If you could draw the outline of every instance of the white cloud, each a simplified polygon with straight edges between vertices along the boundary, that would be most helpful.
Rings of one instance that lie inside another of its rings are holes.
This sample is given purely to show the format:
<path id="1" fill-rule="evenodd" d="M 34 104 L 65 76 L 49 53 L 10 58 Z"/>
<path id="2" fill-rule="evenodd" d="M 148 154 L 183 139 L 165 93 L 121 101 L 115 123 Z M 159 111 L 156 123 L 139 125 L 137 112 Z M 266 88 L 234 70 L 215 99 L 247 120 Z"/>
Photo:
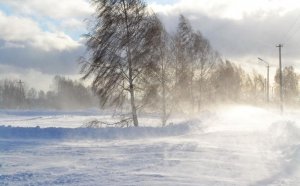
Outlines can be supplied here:
<path id="1" fill-rule="evenodd" d="M 1 26 L 0 33 L 0 37 L 3 38 L 8 41 L 24 41 L 32 39 L 32 35 L 34 35 L 40 32 L 40 30 L 37 24 L 33 21 L 29 19 L 17 17 L 15 16 L 7 16 L 0 12 L 0 28 Z"/>
<path id="2" fill-rule="evenodd" d="M 32 44 L 34 47 L 43 49 L 44 50 L 48 51 L 53 50 L 57 50 L 61 51 L 66 50 L 70 50 L 76 48 L 77 48 L 81 45 L 76 41 L 75 41 L 69 36 L 62 32 L 51 33 L 49 32 L 45 32 L 39 35 L 36 35 Z"/>
<path id="3" fill-rule="evenodd" d="M 78 79 L 79 66 L 77 60 L 84 50 L 84 45 L 80 40 L 76 42 L 77 37 L 85 31 L 84 19 L 89 17 L 93 10 L 87 1 L 83 0 L 0 0 L 0 3 L 6 7 L 10 7 L 6 15 L 0 9 L 0 79 L 8 78 L 17 79 L 21 79 L 29 85 L 44 90 L 48 90 L 53 78 L 57 74 L 66 75 L 69 77 Z M 72 33 L 73 39 L 70 33 Z"/>
<path id="4" fill-rule="evenodd" d="M 43 90 L 49 90 L 50 86 L 52 82 L 53 75 L 44 74 L 40 72 L 33 69 L 26 69 L 26 70 L 15 67 L 3 65 L 0 65 L 0 72 L 1 72 L 0 76 L 0 80 L 7 79 L 17 80 L 21 80 L 27 84 L 24 85 L 28 88 L 33 86 L 35 88 Z"/>
<path id="5" fill-rule="evenodd" d="M 74 33 L 85 32 L 86 25 L 84 24 L 84 20 L 90 17 L 93 13 L 94 9 L 91 5 L 89 0 L 0 0 L 0 3 L 2 3 L 6 6 L 10 7 L 10 11 L 17 16 L 24 17 L 24 16 L 33 18 L 39 22 L 45 25 L 47 30 L 55 30 Z"/>
<path id="6" fill-rule="evenodd" d="M 18 43 L 24 46 L 29 46 L 48 51 L 51 50 L 57 50 L 61 51 L 63 50 L 67 50 L 79 47 L 81 45 L 76 41 L 75 41 L 63 32 L 55 32 L 43 31 L 36 22 L 28 18 L 24 18 L 15 16 L 7 16 L 0 12 L 0 39 L 12 43 Z"/>
<path id="7" fill-rule="evenodd" d="M 262 14 L 276 11 L 275 12 L 281 15 L 283 15 L 289 12 L 300 8 L 300 1 L 296 0 L 253 0 L 249 1 L 243 0 L 225 0 L 227 1 L 221 0 L 180 0 L 172 4 L 162 4 L 154 3 L 150 4 L 150 8 L 151 8 L 156 12 L 162 13 L 168 15 L 176 13 L 176 14 L 188 11 L 193 13 L 200 12 L 205 15 L 214 17 L 232 19 L 238 20 L 243 19 L 244 15 L 255 14 L 261 12 Z"/>
<path id="8" fill-rule="evenodd" d="M 61 25 L 65 28 L 68 29 L 84 29 L 86 26 L 84 22 L 85 21 L 81 21 L 77 19 L 71 18 L 73 19 L 68 19 L 63 21 Z"/>
<path id="9" fill-rule="evenodd" d="M 250 1 L 234 0 L 179 0 L 172 4 L 162 4 L 154 3 L 150 4 L 151 8 L 160 15 L 168 30 L 172 30 L 176 29 L 179 14 L 183 14 L 189 18 L 195 30 L 199 30 L 210 40 L 214 47 L 227 57 L 231 57 L 236 56 L 241 57 L 249 55 L 258 55 L 270 57 L 274 56 L 278 57 L 277 50 L 275 45 L 283 42 L 285 46 L 283 53 L 288 51 L 288 57 L 298 58 L 300 53 L 291 49 L 300 47 L 298 42 L 300 38 L 299 29 L 300 31 L 300 21 L 299 17 L 300 1 L 294 0 L 254 0 Z"/>
<path id="10" fill-rule="evenodd" d="M 6 42 L 5 41 L 4 46 L 0 47 L 0 49 L 9 48 L 24 48 L 26 47 L 22 44 L 14 42 Z"/>
<path id="11" fill-rule="evenodd" d="M 0 0 L 0 2 L 10 5 L 16 9 L 18 13 L 29 15 L 36 15 L 40 16 L 40 15 L 56 19 L 63 19 L 81 17 L 85 17 L 89 15 L 93 12 L 93 8 L 92 8 L 87 0 Z"/>

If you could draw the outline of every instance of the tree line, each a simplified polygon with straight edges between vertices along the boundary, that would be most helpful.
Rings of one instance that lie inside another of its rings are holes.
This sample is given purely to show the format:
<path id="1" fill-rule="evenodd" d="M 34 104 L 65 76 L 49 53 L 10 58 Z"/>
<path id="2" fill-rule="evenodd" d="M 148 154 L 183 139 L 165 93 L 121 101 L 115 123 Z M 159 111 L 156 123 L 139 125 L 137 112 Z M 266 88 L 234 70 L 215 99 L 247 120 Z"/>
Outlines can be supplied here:
<path id="1" fill-rule="evenodd" d="M 264 76 L 255 71 L 249 72 L 229 60 L 224 60 L 199 30 L 195 30 L 189 21 L 184 15 L 180 15 L 176 31 L 172 33 L 167 32 L 157 15 L 148 10 L 146 4 L 140 0 L 92 0 L 96 10 L 92 23 L 89 28 L 89 33 L 85 35 L 88 54 L 81 58 L 83 79 L 92 79 L 92 87 L 86 87 L 79 82 L 71 80 L 61 76 L 56 76 L 53 81 L 53 89 L 46 92 L 32 88 L 28 88 L 21 81 L 11 80 L 0 80 L 0 108 L 18 109 L 47 108 L 60 109 L 83 108 L 96 107 L 99 102 L 102 107 L 126 108 L 130 112 L 134 126 L 138 126 L 138 113 L 145 111 L 155 112 L 161 115 L 162 126 L 166 125 L 168 119 L 172 113 L 193 113 L 203 110 L 220 103 L 236 103 L 265 104 L 266 100 L 266 81 Z M 283 74 L 284 101 L 289 104 L 297 104 L 299 92 L 298 87 L 298 76 L 293 67 L 284 67 Z M 271 100 L 274 104 L 279 101 L 279 77 L 278 70 L 274 78 L 276 85 L 270 89 L 274 94 Z"/>
<path id="2" fill-rule="evenodd" d="M 76 109 L 96 107 L 97 99 L 94 95 L 90 88 L 85 86 L 78 82 L 61 76 L 55 76 L 53 80 L 53 89 L 46 92 L 42 90 L 37 90 L 33 88 L 27 88 L 26 84 L 20 80 L 14 80 L 6 79 L 0 81 L 0 108 L 3 109 Z"/>
<path id="3" fill-rule="evenodd" d="M 142 110 L 151 110 L 161 114 L 162 126 L 166 125 L 168 117 L 174 112 L 192 113 L 204 109 L 213 104 L 228 102 L 255 103 L 259 104 L 265 101 L 266 84 L 265 79 L 262 75 L 254 71 L 250 73 L 228 60 L 223 60 L 217 52 L 199 30 L 195 30 L 185 16 L 180 15 L 176 33 L 168 33 L 157 15 L 150 11 L 142 0 L 91 0 L 96 10 L 93 20 L 88 29 L 89 33 L 85 35 L 88 55 L 81 58 L 83 79 L 92 78 L 92 89 L 99 98 L 101 106 L 114 106 L 118 108 L 125 104 L 130 107 L 130 111 L 134 126 L 138 126 L 138 113 Z M 298 97 L 298 76 L 294 71 L 293 67 L 285 67 L 284 73 L 285 97 L 292 101 Z M 277 84 L 274 91 L 278 92 Z M 278 85 L 277 74 L 275 80 Z"/>

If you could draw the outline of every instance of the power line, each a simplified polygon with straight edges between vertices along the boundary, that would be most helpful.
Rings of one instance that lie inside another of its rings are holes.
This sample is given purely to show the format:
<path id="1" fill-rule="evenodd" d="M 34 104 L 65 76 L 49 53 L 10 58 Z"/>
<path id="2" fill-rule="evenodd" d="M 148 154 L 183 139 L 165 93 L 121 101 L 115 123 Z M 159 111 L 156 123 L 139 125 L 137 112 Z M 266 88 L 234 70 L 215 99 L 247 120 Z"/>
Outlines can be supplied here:
<path id="1" fill-rule="evenodd" d="M 289 28 L 287 34 L 286 32 L 285 36 L 283 40 L 283 43 L 287 43 L 295 34 L 297 32 L 298 28 L 291 34 L 291 32 L 300 19 L 300 13 L 299 13 L 296 18 L 294 22 L 293 22 Z"/>
<path id="2" fill-rule="evenodd" d="M 292 33 L 286 40 L 285 43 L 287 43 L 291 40 L 289 39 L 292 39 L 299 29 L 298 27 L 295 31 L 294 29 L 293 35 Z"/>

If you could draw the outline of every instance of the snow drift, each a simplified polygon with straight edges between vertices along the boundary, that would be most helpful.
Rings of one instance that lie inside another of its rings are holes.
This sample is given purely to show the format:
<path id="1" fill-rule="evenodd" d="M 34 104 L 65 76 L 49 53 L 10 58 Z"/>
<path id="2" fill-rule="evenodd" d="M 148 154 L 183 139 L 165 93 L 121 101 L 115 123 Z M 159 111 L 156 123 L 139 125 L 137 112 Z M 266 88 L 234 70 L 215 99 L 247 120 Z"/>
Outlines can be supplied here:
<path id="1" fill-rule="evenodd" d="M 23 116 L 0 118 L 0 142 L 0 185 L 77 185 L 81 186 L 92 185 L 131 185 L 135 186 L 146 185 L 160 186 L 187 185 L 211 185 L 230 186 L 234 185 L 257 186 L 298 186 L 300 181 L 300 143 L 299 112 L 286 112 L 284 116 L 278 115 L 279 112 L 253 107 L 240 107 L 223 108 L 214 112 L 203 113 L 195 116 L 196 120 L 190 120 L 183 118 L 166 127 L 158 127 L 159 119 L 152 116 L 141 118 L 141 125 L 153 127 L 125 128 L 78 128 L 87 121 L 94 119 L 103 120 L 107 117 L 65 115 L 58 115 L 54 117 L 50 115 L 42 116 L 31 114 Z M 40 127 L 33 127 L 40 123 Z M 64 126 L 60 128 L 55 126 Z M 183 120 L 187 122 L 179 122 Z"/>
<path id="2" fill-rule="evenodd" d="M 121 128 L 110 127 L 104 128 L 50 128 L 30 127 L 26 128 L 22 127 L 0 126 L 0 138 L 9 139 L 116 139 L 123 138 L 128 139 L 132 139 L 150 137 L 162 137 L 182 135 L 187 133 L 191 130 L 189 124 L 180 124 L 178 125 L 168 126 L 163 128 L 159 127 L 145 127 L 133 128 L 135 127 Z"/>

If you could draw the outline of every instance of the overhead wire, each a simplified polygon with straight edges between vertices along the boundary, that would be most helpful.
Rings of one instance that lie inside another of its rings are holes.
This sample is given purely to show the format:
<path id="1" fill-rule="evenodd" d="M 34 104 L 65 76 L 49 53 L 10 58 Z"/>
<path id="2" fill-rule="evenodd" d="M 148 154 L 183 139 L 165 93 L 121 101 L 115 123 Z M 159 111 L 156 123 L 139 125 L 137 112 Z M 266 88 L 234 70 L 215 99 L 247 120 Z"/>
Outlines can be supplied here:
<path id="1" fill-rule="evenodd" d="M 282 40 L 283 44 L 287 44 L 290 40 L 291 39 L 292 39 L 299 29 L 299 27 L 295 27 L 298 23 L 300 19 L 300 12 L 296 17 L 295 21 L 291 24 L 288 30 L 288 31 L 285 35 L 284 39 Z"/>

